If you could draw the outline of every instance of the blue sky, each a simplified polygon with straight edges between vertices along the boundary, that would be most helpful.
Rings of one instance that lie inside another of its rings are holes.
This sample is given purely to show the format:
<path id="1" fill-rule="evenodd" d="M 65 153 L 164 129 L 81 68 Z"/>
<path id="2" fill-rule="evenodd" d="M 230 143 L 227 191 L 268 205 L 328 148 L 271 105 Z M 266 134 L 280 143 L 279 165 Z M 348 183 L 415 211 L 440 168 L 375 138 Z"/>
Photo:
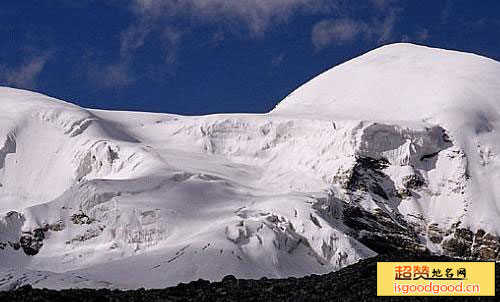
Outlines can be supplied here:
<path id="1" fill-rule="evenodd" d="M 204 114 L 220 112 L 267 112 L 296 87 L 323 71 L 381 45 L 404 41 L 437 47 L 472 52 L 500 60 L 500 1 L 419 0 L 415 1 L 370 0 L 362 1 L 330 0 L 47 0 L 20 0 L 16 1 L 2 1 L 0 8 L 0 85 L 34 90 L 87 107 L 107 109 L 164 112 L 184 114 Z"/>

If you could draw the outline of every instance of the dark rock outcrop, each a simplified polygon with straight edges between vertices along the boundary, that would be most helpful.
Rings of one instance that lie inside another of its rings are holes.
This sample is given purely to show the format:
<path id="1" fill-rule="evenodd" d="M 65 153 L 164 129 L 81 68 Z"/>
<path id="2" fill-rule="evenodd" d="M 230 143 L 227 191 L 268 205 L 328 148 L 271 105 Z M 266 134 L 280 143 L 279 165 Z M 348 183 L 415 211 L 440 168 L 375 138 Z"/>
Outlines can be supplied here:
<path id="1" fill-rule="evenodd" d="M 450 237 L 443 241 L 442 246 L 444 252 L 448 255 L 470 259 L 493 260 L 500 261 L 500 239 L 498 236 L 488 233 L 481 229 L 477 230 L 474 234 L 471 230 L 463 228 L 456 228 Z"/>
<path id="2" fill-rule="evenodd" d="M 9 242 L 12 247 L 17 250 L 21 247 L 25 254 L 31 256 L 38 254 L 43 245 L 43 242 L 46 236 L 46 233 L 50 231 L 60 231 L 64 229 L 64 225 L 61 221 L 57 223 L 49 224 L 44 224 L 42 227 L 34 229 L 31 231 L 24 231 L 22 232 L 18 242 Z"/>
<path id="3" fill-rule="evenodd" d="M 43 241 L 45 238 L 45 231 L 42 229 L 36 229 L 30 232 L 23 232 L 19 242 L 21 247 L 25 253 L 26 254 L 32 256 L 38 254 L 39 251 L 43 245 Z"/>
<path id="4" fill-rule="evenodd" d="M 83 212 L 79 212 L 72 215 L 70 218 L 73 223 L 78 225 L 79 224 L 90 224 L 92 223 L 92 219 L 84 213 Z"/>

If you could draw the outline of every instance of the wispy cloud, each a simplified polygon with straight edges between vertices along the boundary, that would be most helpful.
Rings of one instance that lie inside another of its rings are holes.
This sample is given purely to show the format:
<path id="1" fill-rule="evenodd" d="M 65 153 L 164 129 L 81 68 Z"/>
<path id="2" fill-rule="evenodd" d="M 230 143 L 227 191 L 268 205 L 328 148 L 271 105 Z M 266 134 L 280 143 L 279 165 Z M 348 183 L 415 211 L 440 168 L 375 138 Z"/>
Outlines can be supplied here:
<path id="1" fill-rule="evenodd" d="M 417 31 L 413 34 L 403 34 L 401 40 L 403 42 L 424 42 L 430 39 L 429 29 L 424 28 Z"/>
<path id="2" fill-rule="evenodd" d="M 370 33 L 377 37 L 377 43 L 383 43 L 388 41 L 393 37 L 394 28 L 397 18 L 397 14 L 400 10 L 396 8 L 392 8 L 384 18 L 380 21 L 375 21 L 370 27 Z"/>
<path id="3" fill-rule="evenodd" d="M 392 6 L 396 1 L 397 0 L 370 0 L 371 3 L 378 9 L 383 10 L 387 9 L 387 8 Z"/>
<path id="4" fill-rule="evenodd" d="M 120 42 L 120 55 L 122 60 L 127 60 L 135 51 L 143 46 L 148 36 L 154 29 L 153 25 L 147 20 L 141 18 L 141 19 L 129 26 L 126 30 L 121 33 Z"/>
<path id="5" fill-rule="evenodd" d="M 210 25 L 217 25 L 217 30 L 213 35 L 213 43 L 215 47 L 224 40 L 227 33 L 238 34 L 242 31 L 252 37 L 261 37 L 272 27 L 285 23 L 297 15 L 305 15 L 324 14 L 338 10 L 342 0 L 246 0 L 242 1 L 228 0 L 131 0 L 131 9 L 139 20 L 148 20 L 149 24 L 161 24 L 160 27 L 165 27 L 159 35 L 162 37 L 166 63 L 171 65 L 176 63 L 178 48 L 184 37 L 197 26 Z M 142 41 L 151 31 L 151 27 L 147 27 L 148 30 L 143 30 L 144 35 L 134 34 L 134 36 Z M 184 20 L 183 27 L 171 25 L 180 18 Z M 136 30 L 128 29 L 128 34 L 122 36 L 122 40 L 132 35 Z"/>
<path id="6" fill-rule="evenodd" d="M 136 14 L 157 18 L 183 15 L 188 16 L 202 22 L 208 22 L 225 23 L 230 26 L 236 24 L 242 24 L 246 26 L 252 35 L 260 35 L 264 33 L 270 25 L 285 22 L 290 18 L 298 14 L 308 14 L 321 12 L 323 13 L 336 7 L 338 1 L 326 0 L 247 0 L 243 1 L 229 0 L 185 0 L 181 1 L 173 0 L 133 0 L 133 9 Z"/>
<path id="7" fill-rule="evenodd" d="M 314 25 L 312 31 L 312 41 L 316 48 L 320 49 L 331 44 L 342 44 L 353 41 L 358 35 L 367 31 L 368 30 L 367 25 L 363 22 L 343 18 L 345 19 L 329 19 L 323 20 Z"/>
<path id="8" fill-rule="evenodd" d="M 48 51 L 41 54 L 33 56 L 28 58 L 18 66 L 10 66 L 0 65 L 0 82 L 5 85 L 20 88 L 33 89 L 37 87 L 38 79 L 46 64 L 48 60 L 50 60 L 52 53 Z"/>
<path id="9" fill-rule="evenodd" d="M 133 65 L 139 50 L 147 43 L 149 39 L 154 38 L 157 43 L 155 44 L 164 55 L 164 66 L 171 75 L 178 61 L 179 48 L 185 36 L 198 26 L 209 25 L 216 25 L 218 29 L 213 36 L 213 44 L 217 45 L 223 41 L 227 32 L 237 33 L 240 29 L 255 37 L 265 34 L 269 27 L 285 22 L 297 14 L 307 14 L 322 13 L 335 7 L 337 0 L 248 0 L 242 1 L 224 0 L 130 0 L 130 8 L 136 19 L 120 35 L 120 53 L 114 62 L 104 64 L 88 63 L 86 69 L 88 77 L 97 87 L 106 88 L 114 88 L 131 84 L 135 81 Z M 181 20 L 181 25 L 177 24 Z"/>
<path id="10" fill-rule="evenodd" d="M 275 56 L 271 59 L 271 64 L 274 66 L 280 66 L 285 58 L 285 53 L 280 53 L 279 55 Z"/>
<path id="11" fill-rule="evenodd" d="M 129 67 L 129 63 L 121 61 L 113 64 L 102 65 L 94 64 L 89 64 L 86 69 L 88 78 L 90 82 L 94 84 L 94 86 L 101 88 L 115 88 L 125 86 L 133 82 L 135 78 Z"/>
<path id="12" fill-rule="evenodd" d="M 375 41 L 380 44 L 394 39 L 394 28 L 397 21 L 400 8 L 394 6 L 388 7 L 392 2 L 387 0 L 384 1 L 380 0 L 376 1 L 374 0 L 376 7 L 385 7 L 384 13 L 369 20 L 362 20 L 351 18 L 328 18 L 318 22 L 313 27 L 311 33 L 311 40 L 318 51 L 330 45 L 341 45 L 353 42 L 360 38 L 371 41 Z"/>
<path id="13" fill-rule="evenodd" d="M 90 82 L 94 84 L 95 87 L 102 88 L 116 88 L 125 86 L 134 82 L 135 80 L 134 72 L 132 70 L 131 64 L 134 59 L 135 53 L 139 49 L 145 44 L 149 34 L 153 31 L 154 27 L 148 20 L 139 19 L 122 32 L 120 36 L 120 50 L 118 58 L 113 62 L 105 64 L 98 64 L 94 62 L 96 60 L 90 60 L 86 58 L 89 62 L 86 66 L 86 72 Z"/>
<path id="14" fill-rule="evenodd" d="M 430 37 L 429 30 L 424 28 L 417 32 L 417 37 L 418 41 L 427 41 Z"/>
<path id="15" fill-rule="evenodd" d="M 162 38 L 165 56 L 165 62 L 170 65 L 176 64 L 177 53 L 180 42 L 182 38 L 186 33 L 186 31 L 181 30 L 174 27 L 167 27 L 162 30 Z"/>
<path id="16" fill-rule="evenodd" d="M 449 21 L 451 14 L 452 16 L 453 11 L 455 8 L 455 2 L 452 0 L 447 0 L 444 7 L 440 17 L 441 21 L 441 22 L 446 23 Z"/>

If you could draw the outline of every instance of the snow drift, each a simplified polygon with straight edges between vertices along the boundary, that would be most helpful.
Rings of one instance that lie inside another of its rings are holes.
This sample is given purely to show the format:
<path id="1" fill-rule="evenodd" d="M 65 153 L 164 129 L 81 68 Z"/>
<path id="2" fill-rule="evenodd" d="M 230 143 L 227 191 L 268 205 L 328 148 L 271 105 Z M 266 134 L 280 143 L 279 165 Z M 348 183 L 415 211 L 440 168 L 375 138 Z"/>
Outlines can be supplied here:
<path id="1" fill-rule="evenodd" d="M 89 110 L 36 93 L 0 87 L 0 260 L 1 288 L 10 289 L 26 283 L 42 287 L 163 287 L 200 278 L 217 280 L 228 274 L 246 278 L 299 276 L 336 270 L 364 258 L 400 249 L 426 249 L 435 253 L 482 259 L 499 259 L 499 163 L 500 63 L 480 56 L 407 44 L 395 44 L 382 47 L 329 70 L 297 89 L 268 114 L 230 114 L 190 117 L 167 114 Z"/>

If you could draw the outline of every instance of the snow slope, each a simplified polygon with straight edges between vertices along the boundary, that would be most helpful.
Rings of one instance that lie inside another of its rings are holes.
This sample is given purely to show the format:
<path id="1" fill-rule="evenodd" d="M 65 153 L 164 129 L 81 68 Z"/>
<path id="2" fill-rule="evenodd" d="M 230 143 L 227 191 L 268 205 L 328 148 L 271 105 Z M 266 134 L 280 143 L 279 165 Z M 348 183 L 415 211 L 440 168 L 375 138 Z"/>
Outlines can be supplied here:
<path id="1" fill-rule="evenodd" d="M 498 179 L 500 175 L 498 154 L 500 150 L 500 137 L 498 133 L 500 129 L 500 63 L 477 55 L 402 43 L 384 46 L 329 70 L 304 85 L 289 95 L 272 111 L 272 115 L 305 115 L 328 119 L 360 119 L 400 125 L 409 122 L 415 122 L 425 125 L 438 125 L 445 129 L 453 142 L 453 147 L 468 158 L 463 162 L 471 179 L 467 186 L 464 199 L 467 199 L 467 214 L 461 218 L 462 224 L 474 229 L 485 228 L 497 233 L 500 229 L 500 183 Z M 460 202 L 454 198 L 449 205 L 443 206 L 442 196 L 435 201 L 439 203 L 431 213 L 426 213 L 426 217 L 443 216 L 453 218 L 459 210 L 454 205 Z"/>
<path id="2" fill-rule="evenodd" d="M 406 44 L 393 44 L 375 50 L 325 72 L 296 90 L 268 114 L 227 114 L 192 117 L 164 114 L 89 110 L 36 93 L 9 88 L 0 88 L 0 276 L 0 288 L 10 289 L 28 283 L 43 287 L 162 287 L 201 278 L 219 281 L 227 273 L 246 278 L 299 276 L 336 270 L 364 258 L 393 249 L 428 249 L 434 252 L 495 260 L 499 252 L 498 157 L 499 140 L 497 133 L 500 98 L 500 63 L 479 56 Z"/>
<path id="3" fill-rule="evenodd" d="M 24 275 L 31 276 L 30 271 L 44 271 L 62 274 L 70 271 L 84 278 L 120 287 L 159 287 L 199 278 L 218 279 L 229 273 L 250 278 L 300 275 L 337 269 L 374 253 L 355 240 L 346 235 L 341 227 L 320 227 L 321 220 L 311 207 L 316 198 L 325 197 L 327 186 L 319 179 L 300 181 L 306 168 L 284 169 L 284 163 L 276 159 L 281 152 L 272 148 L 294 123 L 291 119 L 270 121 L 264 116 L 226 116 L 188 117 L 160 114 L 90 111 L 34 93 L 1 87 L 3 115 L 2 126 L 3 136 L 0 199 L 3 215 L 0 219 L 1 267 L 14 267 Z M 305 132 L 301 126 L 293 132 Z M 264 168 L 271 161 L 275 167 Z M 67 286 L 74 286 L 70 279 Z"/>

